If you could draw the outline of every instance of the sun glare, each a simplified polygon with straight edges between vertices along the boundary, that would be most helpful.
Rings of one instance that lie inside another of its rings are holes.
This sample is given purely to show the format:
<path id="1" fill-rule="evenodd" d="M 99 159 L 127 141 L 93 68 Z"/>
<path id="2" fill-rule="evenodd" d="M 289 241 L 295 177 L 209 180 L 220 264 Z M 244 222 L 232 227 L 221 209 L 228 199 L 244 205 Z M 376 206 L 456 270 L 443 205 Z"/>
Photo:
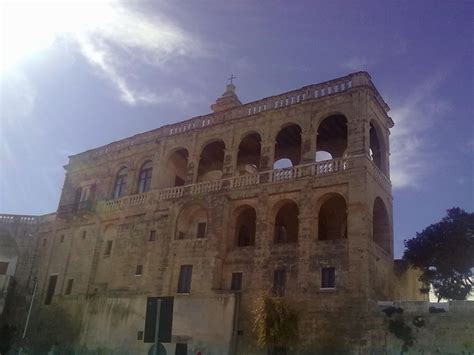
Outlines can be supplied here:
<path id="1" fill-rule="evenodd" d="M 111 1 L 78 2 L 74 1 L 48 2 L 37 1 L 21 2 L 7 2 L 0 3 L 0 73 L 17 64 L 23 60 L 34 55 L 52 46 L 57 38 L 70 35 L 75 36 L 88 31 L 92 31 L 106 24 L 114 18 L 114 8 Z"/>

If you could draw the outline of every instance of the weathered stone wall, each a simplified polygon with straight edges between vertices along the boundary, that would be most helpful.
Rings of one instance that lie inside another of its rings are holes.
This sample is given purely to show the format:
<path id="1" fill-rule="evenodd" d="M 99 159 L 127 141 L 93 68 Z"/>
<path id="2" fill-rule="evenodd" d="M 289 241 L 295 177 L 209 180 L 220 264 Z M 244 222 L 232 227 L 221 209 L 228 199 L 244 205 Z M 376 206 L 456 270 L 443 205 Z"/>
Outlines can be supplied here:
<path id="1" fill-rule="evenodd" d="M 411 354 L 470 354 L 474 353 L 474 301 L 454 301 L 447 303 L 431 303 L 423 302 L 384 302 L 375 307 L 372 314 L 369 346 L 363 349 L 364 353 L 369 353 L 400 354 L 405 343 L 407 348 L 404 353 Z M 390 316 L 385 314 L 390 306 L 402 313 L 394 313 Z M 398 335 L 401 329 L 405 336 Z"/>

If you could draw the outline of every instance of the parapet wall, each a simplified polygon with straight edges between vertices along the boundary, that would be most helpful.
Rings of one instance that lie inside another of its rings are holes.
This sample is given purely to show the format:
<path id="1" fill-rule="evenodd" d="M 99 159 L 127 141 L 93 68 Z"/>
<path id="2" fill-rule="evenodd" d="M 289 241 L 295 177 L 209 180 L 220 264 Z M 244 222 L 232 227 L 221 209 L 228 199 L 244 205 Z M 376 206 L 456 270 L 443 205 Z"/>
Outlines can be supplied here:
<path id="1" fill-rule="evenodd" d="M 474 354 L 474 301 L 453 301 L 445 303 L 432 303 L 424 301 L 412 302 L 384 302 L 373 304 L 372 312 L 373 316 L 363 353 L 398 354 L 402 352 L 412 354 Z"/>

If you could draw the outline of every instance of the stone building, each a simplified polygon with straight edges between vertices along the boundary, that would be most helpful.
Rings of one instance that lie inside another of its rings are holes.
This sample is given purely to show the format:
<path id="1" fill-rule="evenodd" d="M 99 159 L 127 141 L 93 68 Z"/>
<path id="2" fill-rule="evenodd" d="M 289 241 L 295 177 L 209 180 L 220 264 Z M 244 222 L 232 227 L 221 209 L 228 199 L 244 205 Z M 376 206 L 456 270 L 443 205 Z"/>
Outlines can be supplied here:
<path id="1" fill-rule="evenodd" d="M 36 302 L 43 307 L 56 303 L 75 314 L 81 325 L 80 344 L 89 348 L 107 348 L 117 352 L 147 353 L 151 345 L 143 341 L 147 297 L 174 297 L 171 344 L 165 345 L 171 354 L 175 343 L 187 344 L 189 353 L 240 354 L 262 353 L 256 348 L 252 330 L 254 298 L 267 291 L 286 297 L 300 309 L 300 343 L 293 351 L 315 348 L 336 336 L 353 348 L 364 341 L 371 302 L 397 299 L 422 300 L 412 274 L 394 272 L 392 205 L 389 159 L 389 132 L 394 123 L 387 113 L 389 109 L 365 71 L 244 104 L 239 101 L 232 83 L 211 107 L 214 112 L 108 144 L 70 157 L 58 210 L 35 228 L 35 262 L 34 275 L 38 281 Z"/>

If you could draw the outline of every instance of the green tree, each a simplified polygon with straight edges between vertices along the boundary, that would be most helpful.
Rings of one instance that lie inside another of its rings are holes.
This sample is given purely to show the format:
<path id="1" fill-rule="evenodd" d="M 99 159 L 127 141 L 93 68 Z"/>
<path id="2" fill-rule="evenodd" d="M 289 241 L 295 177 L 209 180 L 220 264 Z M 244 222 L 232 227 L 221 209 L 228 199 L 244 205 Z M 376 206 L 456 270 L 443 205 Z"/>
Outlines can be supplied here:
<path id="1" fill-rule="evenodd" d="M 55 305 L 41 306 L 37 311 L 32 314 L 30 326 L 28 329 L 27 338 L 26 347 L 30 349 L 34 354 L 47 354 L 53 347 L 62 354 L 68 353 L 68 349 L 70 349 L 74 346 L 80 331 L 80 325 L 74 318 L 59 306 Z"/>
<path id="2" fill-rule="evenodd" d="M 415 233 L 417 237 L 404 241 L 406 249 L 403 258 L 416 268 L 422 271 L 420 279 L 425 285 L 431 284 L 438 299 L 459 300 L 465 300 L 471 292 L 473 282 L 472 278 L 474 265 L 474 213 L 468 213 L 458 207 L 447 210 L 447 216 L 440 221 L 429 226 L 419 233 Z M 424 287 L 422 292 L 428 292 L 430 288 Z"/>
<path id="3" fill-rule="evenodd" d="M 254 328 L 257 338 L 257 345 L 262 348 L 268 348 L 270 354 L 286 353 L 284 349 L 296 342 L 298 338 L 298 312 L 292 307 L 291 307 L 286 299 L 282 297 L 277 297 L 266 295 L 257 298 L 255 303 L 254 314 L 255 318 L 254 323 Z"/>

